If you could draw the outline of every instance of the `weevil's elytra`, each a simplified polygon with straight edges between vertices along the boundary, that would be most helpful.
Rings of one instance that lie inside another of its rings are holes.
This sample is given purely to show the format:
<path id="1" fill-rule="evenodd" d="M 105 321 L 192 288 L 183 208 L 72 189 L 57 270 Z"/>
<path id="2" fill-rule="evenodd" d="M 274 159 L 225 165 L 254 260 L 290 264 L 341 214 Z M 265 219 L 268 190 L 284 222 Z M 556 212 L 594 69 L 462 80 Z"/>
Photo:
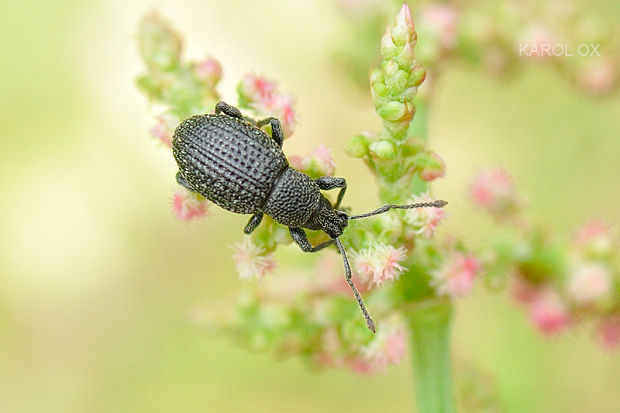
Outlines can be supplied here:
<path id="1" fill-rule="evenodd" d="M 175 131 L 173 139 L 173 154 L 178 165 L 177 182 L 189 190 L 196 192 L 232 213 L 253 214 L 243 231 L 248 235 L 260 224 L 264 213 L 270 216 L 277 222 L 288 227 L 291 237 L 305 252 L 316 252 L 335 243 L 344 261 L 345 277 L 355 296 L 369 328 L 374 332 L 375 325 L 351 279 L 351 272 L 345 250 L 339 238 L 351 219 L 363 218 L 383 213 L 391 209 L 403 209 L 445 206 L 446 201 L 402 205 L 388 204 L 366 214 L 350 216 L 339 208 L 347 186 L 344 178 L 326 176 L 313 180 L 308 175 L 290 168 L 282 150 L 283 136 L 279 120 L 268 118 L 257 122 L 244 117 L 238 109 L 220 101 L 215 107 L 215 114 L 197 115 L 183 121 Z M 303 228 L 325 231 L 332 239 L 316 246 L 310 244 Z M 337 200 L 334 206 L 321 194 L 321 190 L 327 190 L 340 188 Z M 268 136 L 260 127 L 270 123 L 273 136 Z"/>

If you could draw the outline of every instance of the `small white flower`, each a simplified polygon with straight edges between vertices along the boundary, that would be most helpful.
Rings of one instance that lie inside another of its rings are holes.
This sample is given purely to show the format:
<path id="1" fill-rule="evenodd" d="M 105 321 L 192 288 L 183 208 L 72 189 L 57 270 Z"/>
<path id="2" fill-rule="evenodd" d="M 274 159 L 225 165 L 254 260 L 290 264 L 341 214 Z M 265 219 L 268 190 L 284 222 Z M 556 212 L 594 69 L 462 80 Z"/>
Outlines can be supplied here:
<path id="1" fill-rule="evenodd" d="M 371 286 L 379 286 L 388 281 L 392 281 L 399 278 L 402 273 L 406 268 L 399 264 L 407 258 L 405 248 L 395 248 L 391 245 L 379 244 L 372 244 L 370 246 L 352 254 L 353 265 L 356 273 Z"/>
<path id="2" fill-rule="evenodd" d="M 262 247 L 258 246 L 252 242 L 250 237 L 244 237 L 243 241 L 233 244 L 233 256 L 240 279 L 249 279 L 253 277 L 259 279 L 263 278 L 266 274 L 275 270 L 276 264 L 272 253 L 266 253 Z"/>
<path id="3" fill-rule="evenodd" d="M 611 281 L 609 272 L 604 265 L 597 263 L 587 263 L 578 265 L 568 281 L 568 292 L 570 296 L 576 303 L 583 304 L 587 304 L 591 303 L 600 297 L 607 295 L 610 291 L 611 287 Z"/>

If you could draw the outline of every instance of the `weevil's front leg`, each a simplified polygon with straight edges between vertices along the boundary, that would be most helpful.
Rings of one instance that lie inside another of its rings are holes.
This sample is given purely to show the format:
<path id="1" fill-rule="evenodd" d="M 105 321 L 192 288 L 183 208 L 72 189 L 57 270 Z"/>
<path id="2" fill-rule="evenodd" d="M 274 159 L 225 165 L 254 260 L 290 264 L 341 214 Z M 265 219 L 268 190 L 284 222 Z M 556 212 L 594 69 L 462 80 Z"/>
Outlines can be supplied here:
<path id="1" fill-rule="evenodd" d="M 218 114 L 223 113 L 229 116 L 240 119 L 244 119 L 244 118 L 239 109 L 226 103 L 222 101 L 221 101 L 216 104 L 215 111 L 216 116 Z"/>
<path id="2" fill-rule="evenodd" d="M 251 217 L 246 226 L 244 229 L 244 234 L 249 234 L 255 230 L 256 228 L 261 222 L 263 218 L 263 213 L 261 212 L 257 212 Z"/>
<path id="3" fill-rule="evenodd" d="M 282 148 L 284 137 L 280 121 L 276 118 L 271 117 L 264 119 L 260 120 L 255 124 L 260 128 L 270 122 L 272 133 L 272 137 L 277 144 Z"/>
<path id="4" fill-rule="evenodd" d="M 329 246 L 334 244 L 335 240 L 331 239 L 318 245 L 313 247 L 310 243 L 305 232 L 302 228 L 296 227 L 289 227 L 289 231 L 292 239 L 299 245 L 304 252 L 314 252 L 319 251 Z"/>
<path id="5" fill-rule="evenodd" d="M 176 173 L 176 180 L 178 184 L 182 186 L 188 190 L 192 192 L 196 192 L 191 186 L 188 181 L 184 178 L 180 171 Z"/>
<path id="6" fill-rule="evenodd" d="M 345 178 L 325 176 L 315 180 L 320 189 L 324 190 L 328 190 L 336 188 L 341 188 L 341 189 L 338 195 L 337 200 L 333 207 L 334 209 L 338 209 L 346 191 L 347 186 Z"/>

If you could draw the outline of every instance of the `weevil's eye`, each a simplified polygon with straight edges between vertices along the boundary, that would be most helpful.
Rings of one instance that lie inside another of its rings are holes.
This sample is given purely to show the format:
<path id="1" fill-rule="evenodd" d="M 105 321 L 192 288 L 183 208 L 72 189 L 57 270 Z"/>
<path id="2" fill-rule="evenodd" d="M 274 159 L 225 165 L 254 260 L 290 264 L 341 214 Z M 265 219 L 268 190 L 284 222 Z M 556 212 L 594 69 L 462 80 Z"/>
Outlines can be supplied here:
<path id="1" fill-rule="evenodd" d="M 337 210 L 336 213 L 338 217 L 341 221 L 343 220 L 348 221 L 348 215 L 345 211 L 339 210 Z"/>

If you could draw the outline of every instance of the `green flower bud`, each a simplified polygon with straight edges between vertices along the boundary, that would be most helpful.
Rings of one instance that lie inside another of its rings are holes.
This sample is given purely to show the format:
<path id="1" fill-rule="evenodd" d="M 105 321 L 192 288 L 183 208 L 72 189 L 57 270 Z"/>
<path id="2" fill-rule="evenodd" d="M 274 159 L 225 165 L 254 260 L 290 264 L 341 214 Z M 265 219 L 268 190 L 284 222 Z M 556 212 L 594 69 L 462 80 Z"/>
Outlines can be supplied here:
<path id="1" fill-rule="evenodd" d="M 393 101 L 381 106 L 377 110 L 378 115 L 384 119 L 390 121 L 397 121 L 403 118 L 407 112 L 406 108 L 404 104 L 396 101 Z"/>
<path id="2" fill-rule="evenodd" d="M 345 153 L 349 156 L 356 158 L 362 158 L 368 154 L 368 150 L 369 140 L 366 136 L 362 135 L 357 135 L 350 139 L 345 145 Z"/>
<path id="3" fill-rule="evenodd" d="M 142 58 L 149 68 L 154 69 L 169 70 L 177 66 L 179 63 L 182 47 L 182 41 L 180 35 L 172 29 L 172 27 L 156 13 L 152 13 L 145 16 L 139 24 L 138 33 L 138 44 L 140 53 Z"/>
<path id="4" fill-rule="evenodd" d="M 370 151 L 378 157 L 382 159 L 393 159 L 397 154 L 393 143 L 387 140 L 383 140 L 374 142 L 369 147 Z"/>
<path id="5" fill-rule="evenodd" d="M 426 70 L 421 67 L 417 67 L 410 73 L 409 78 L 409 85 L 416 86 L 418 86 L 422 84 L 426 77 Z"/>
<path id="6" fill-rule="evenodd" d="M 416 36 L 414 26 L 410 10 L 407 4 L 404 3 L 399 12 L 391 31 L 393 43 L 399 46 L 404 46 L 406 43 L 416 41 Z"/>

